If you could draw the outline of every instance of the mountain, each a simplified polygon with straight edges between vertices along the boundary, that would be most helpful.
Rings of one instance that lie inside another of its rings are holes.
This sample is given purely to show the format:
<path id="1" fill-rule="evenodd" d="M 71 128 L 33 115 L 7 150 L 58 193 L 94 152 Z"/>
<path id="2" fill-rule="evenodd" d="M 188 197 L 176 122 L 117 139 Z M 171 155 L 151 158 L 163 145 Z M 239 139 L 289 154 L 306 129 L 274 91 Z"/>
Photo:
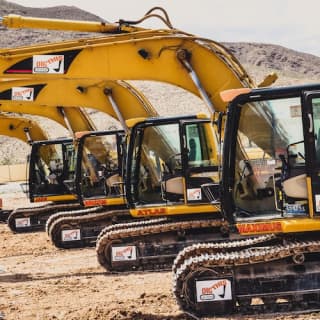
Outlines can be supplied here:
<path id="1" fill-rule="evenodd" d="M 240 43 L 223 43 L 239 60 L 243 65 L 254 77 L 262 71 L 274 71 L 278 73 L 280 77 L 285 79 L 279 79 L 282 84 L 288 84 L 302 82 L 313 82 L 320 81 L 320 57 L 311 54 L 300 52 L 277 45 L 258 43 Z"/>
<path id="2" fill-rule="evenodd" d="M 65 19 L 88 20 L 93 21 L 102 20 L 97 16 L 88 12 L 80 9 L 74 6 L 58 6 L 46 8 L 37 8 L 27 7 L 20 5 L 4 0 L 0 0 L 0 14 L 1 16 L 9 14 L 13 14 L 29 16 L 42 17 L 48 17 L 61 19 Z"/>

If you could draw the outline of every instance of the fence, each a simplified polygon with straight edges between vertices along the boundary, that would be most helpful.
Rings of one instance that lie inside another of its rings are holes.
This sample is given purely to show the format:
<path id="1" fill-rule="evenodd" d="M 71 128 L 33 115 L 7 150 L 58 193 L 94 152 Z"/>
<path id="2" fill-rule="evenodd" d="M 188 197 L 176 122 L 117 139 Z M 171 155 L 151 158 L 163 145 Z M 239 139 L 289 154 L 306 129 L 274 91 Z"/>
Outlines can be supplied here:
<path id="1" fill-rule="evenodd" d="M 27 164 L 25 163 L 26 164 L 8 165 L 0 165 L 0 183 L 12 182 L 19 181 L 26 181 L 27 179 L 26 172 Z"/>

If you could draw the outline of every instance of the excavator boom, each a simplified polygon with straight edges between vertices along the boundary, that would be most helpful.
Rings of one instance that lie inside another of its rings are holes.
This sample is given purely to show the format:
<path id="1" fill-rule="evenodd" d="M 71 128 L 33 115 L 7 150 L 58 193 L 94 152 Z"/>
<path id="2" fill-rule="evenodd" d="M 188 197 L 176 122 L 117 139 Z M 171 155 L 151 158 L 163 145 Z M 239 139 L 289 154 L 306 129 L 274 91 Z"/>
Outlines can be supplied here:
<path id="1" fill-rule="evenodd" d="M 48 138 L 46 133 L 42 129 L 34 120 L 27 119 L 20 117 L 16 117 L 5 115 L 0 115 L 0 124 L 1 122 L 0 131 L 0 135 L 8 136 L 9 137 L 16 138 L 26 143 L 30 144 L 34 141 L 40 140 L 44 140 Z"/>
<path id="2" fill-rule="evenodd" d="M 4 111 L 11 111 L 16 108 L 22 112 L 26 109 L 36 112 L 41 109 L 41 106 L 52 107 L 62 106 L 66 114 L 77 107 L 96 109 L 118 120 L 126 120 L 132 118 L 139 117 L 156 116 L 157 112 L 145 96 L 134 87 L 127 82 L 123 81 L 98 81 L 94 79 L 48 79 L 44 80 L 22 79 L 20 80 L 13 80 L 0 83 L 0 109 Z M 94 125 L 90 124 L 87 128 L 78 126 L 74 131 L 91 131 Z M 80 117 L 79 116 L 72 118 L 68 116 L 68 120 L 73 126 L 77 125 L 71 121 Z M 63 116 L 60 111 L 60 118 Z M 84 111 L 78 108 L 82 113 Z M 113 101 L 117 107 L 114 106 Z"/>
<path id="3" fill-rule="evenodd" d="M 150 80 L 167 82 L 185 89 L 199 96 L 207 96 L 207 103 L 213 105 L 215 111 L 225 111 L 226 105 L 219 96 L 219 91 L 242 87 L 253 87 L 254 83 L 234 56 L 222 46 L 213 41 L 183 34 L 176 33 L 163 35 L 161 31 L 154 31 L 151 36 L 145 37 L 133 34 L 127 35 L 119 35 L 109 38 L 91 39 L 87 41 L 77 41 L 66 43 L 50 44 L 40 47 L 4 50 L 0 51 L 1 71 L 3 77 L 11 78 L 30 78 L 45 79 L 52 78 L 95 79 L 95 81 L 124 79 L 131 80 Z"/>

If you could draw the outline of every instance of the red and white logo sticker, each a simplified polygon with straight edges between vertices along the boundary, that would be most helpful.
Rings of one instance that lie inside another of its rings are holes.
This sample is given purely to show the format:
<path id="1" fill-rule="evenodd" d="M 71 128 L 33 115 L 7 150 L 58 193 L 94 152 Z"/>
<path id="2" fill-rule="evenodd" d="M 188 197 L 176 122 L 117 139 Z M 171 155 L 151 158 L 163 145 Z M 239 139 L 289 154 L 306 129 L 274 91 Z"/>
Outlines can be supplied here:
<path id="1" fill-rule="evenodd" d="M 33 58 L 33 64 L 32 73 L 37 74 L 64 74 L 64 55 L 34 55 Z"/>
<path id="2" fill-rule="evenodd" d="M 218 280 L 214 280 L 198 281 L 196 282 L 196 286 L 197 302 L 219 301 L 228 300 L 232 300 L 231 281 L 227 279 L 216 279 Z"/>
<path id="3" fill-rule="evenodd" d="M 201 188 L 194 188 L 192 189 L 187 189 L 187 196 L 188 200 L 193 201 L 198 200 L 202 200 L 202 197 Z"/>
<path id="4" fill-rule="evenodd" d="M 132 261 L 136 260 L 137 256 L 136 255 L 136 246 L 114 246 L 116 247 L 112 247 L 112 261 Z"/>
<path id="5" fill-rule="evenodd" d="M 16 228 L 22 228 L 31 226 L 30 218 L 28 217 L 24 218 L 16 218 L 15 221 Z"/>
<path id="6" fill-rule="evenodd" d="M 62 230 L 62 234 L 61 232 L 62 237 L 62 241 L 65 242 L 70 241 L 74 241 L 81 240 L 81 234 L 80 229 L 73 229 L 69 230 Z"/>
<path id="7" fill-rule="evenodd" d="M 11 99 L 13 100 L 24 101 L 33 101 L 34 99 L 34 88 L 24 87 L 12 87 L 12 95 Z"/>

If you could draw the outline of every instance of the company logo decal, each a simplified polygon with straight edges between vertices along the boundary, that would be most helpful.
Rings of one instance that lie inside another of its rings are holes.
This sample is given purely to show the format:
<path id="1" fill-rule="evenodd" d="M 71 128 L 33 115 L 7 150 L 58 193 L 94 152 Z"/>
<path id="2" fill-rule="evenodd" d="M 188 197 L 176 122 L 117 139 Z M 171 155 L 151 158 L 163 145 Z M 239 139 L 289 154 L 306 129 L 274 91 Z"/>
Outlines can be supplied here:
<path id="1" fill-rule="evenodd" d="M 32 73 L 37 74 L 41 73 L 41 74 L 45 73 L 46 74 L 63 74 L 64 72 L 64 55 L 37 55 L 33 56 L 33 64 Z"/>
<path id="2" fill-rule="evenodd" d="M 11 100 L 26 101 L 33 101 L 34 99 L 34 88 L 30 87 L 12 87 L 12 95 Z"/>
<path id="3" fill-rule="evenodd" d="M 41 91 L 46 85 L 47 84 L 35 84 L 31 86 L 12 87 L 9 89 L 2 91 L 0 91 L 0 100 L 4 100 L 25 101 L 35 101 L 38 95 Z"/>
<path id="4" fill-rule="evenodd" d="M 56 74 L 67 73 L 70 66 L 76 57 L 82 50 L 72 50 L 60 52 L 56 52 L 51 54 L 45 55 L 36 55 L 32 57 L 27 58 L 18 62 L 14 64 L 4 71 L 5 74 L 44 74 Z"/>
<path id="5" fill-rule="evenodd" d="M 219 301 L 226 300 L 231 300 L 232 298 L 231 281 L 227 279 L 218 279 L 216 280 L 197 281 L 196 284 L 196 288 L 197 302 Z"/>
<path id="6" fill-rule="evenodd" d="M 31 226 L 30 218 L 28 217 L 24 218 L 16 218 L 15 221 L 16 228 L 22 228 Z"/>
<path id="7" fill-rule="evenodd" d="M 80 229 L 74 229 L 70 230 L 62 230 L 62 234 L 61 232 L 62 237 L 62 241 L 65 242 L 70 241 L 74 241 L 81 240 L 81 234 Z"/>
<path id="8" fill-rule="evenodd" d="M 114 246 L 116 247 L 112 247 L 112 261 L 132 261 L 136 260 L 137 256 L 136 255 L 136 247 L 134 246 Z"/>

